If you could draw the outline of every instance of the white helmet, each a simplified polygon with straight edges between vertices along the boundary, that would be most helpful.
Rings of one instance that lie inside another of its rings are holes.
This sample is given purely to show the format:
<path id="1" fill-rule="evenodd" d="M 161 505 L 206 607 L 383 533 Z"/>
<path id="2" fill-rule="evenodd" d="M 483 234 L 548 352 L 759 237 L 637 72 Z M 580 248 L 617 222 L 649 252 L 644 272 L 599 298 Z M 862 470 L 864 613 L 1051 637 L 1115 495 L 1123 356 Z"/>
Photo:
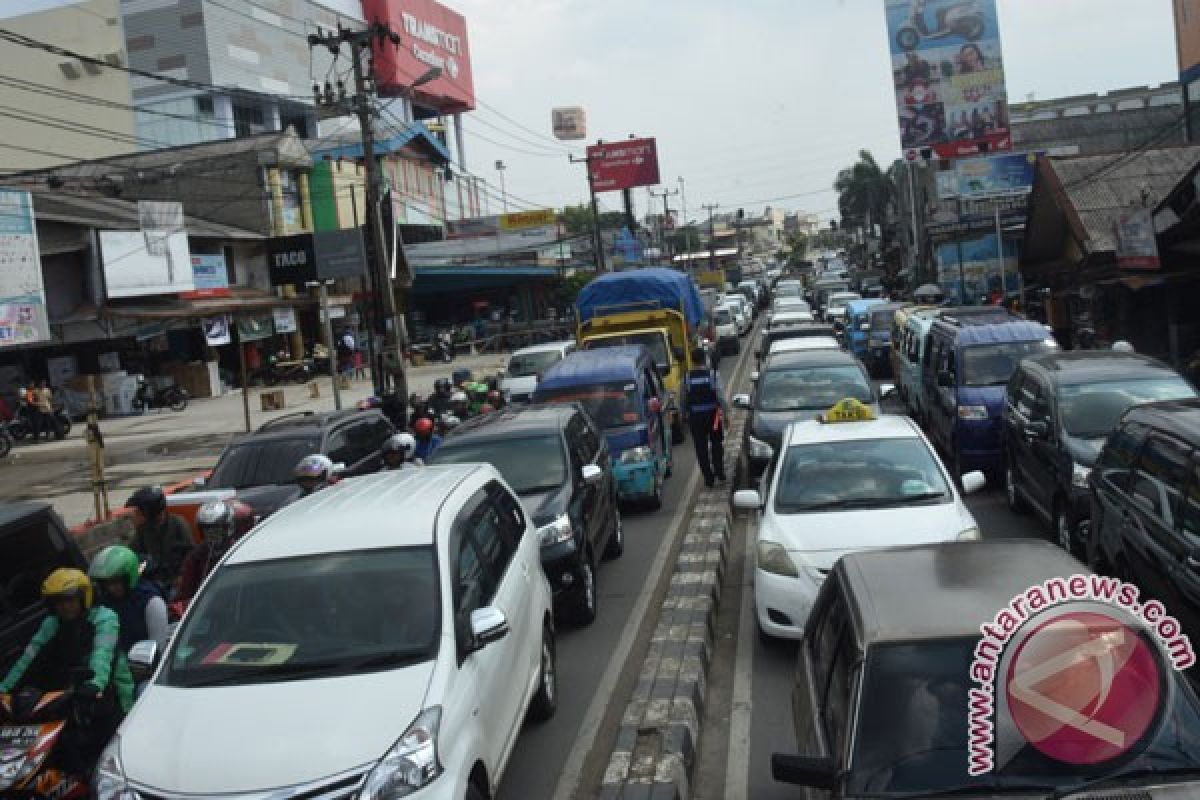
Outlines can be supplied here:
<path id="1" fill-rule="evenodd" d="M 381 449 L 381 455 L 386 456 L 390 453 L 397 452 L 402 453 L 406 460 L 412 457 L 416 448 L 416 441 L 412 434 L 405 432 L 401 432 L 393 435 L 387 439 Z"/>
<path id="2" fill-rule="evenodd" d="M 334 464 L 328 457 L 318 454 L 305 456 L 295 467 L 293 471 L 294 477 L 297 481 L 307 479 L 319 479 L 327 483 L 332 477 Z"/>
<path id="3" fill-rule="evenodd" d="M 450 398 L 450 403 L 469 403 L 469 399 L 466 393 L 460 390 L 453 393 Z"/>

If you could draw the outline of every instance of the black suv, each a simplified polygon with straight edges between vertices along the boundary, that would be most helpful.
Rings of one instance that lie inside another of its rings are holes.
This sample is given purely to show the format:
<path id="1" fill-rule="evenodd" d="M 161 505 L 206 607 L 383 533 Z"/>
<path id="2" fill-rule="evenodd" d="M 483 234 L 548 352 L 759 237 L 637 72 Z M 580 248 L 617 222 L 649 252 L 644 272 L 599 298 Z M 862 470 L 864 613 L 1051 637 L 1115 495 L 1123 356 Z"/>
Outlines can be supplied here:
<path id="1" fill-rule="evenodd" d="M 1104 351 L 1072 351 L 1024 359 L 1009 381 L 1003 414 L 1006 494 L 1009 508 L 1018 513 L 1031 509 L 1050 526 L 1055 539 L 1067 551 L 1083 556 L 1090 520 L 1088 477 L 1104 442 L 1126 410 L 1140 403 L 1196 397 L 1196 389 L 1167 365 L 1138 354 Z"/>
<path id="2" fill-rule="evenodd" d="M 579 623 L 591 624 L 597 612 L 596 565 L 599 556 L 615 558 L 624 551 L 624 539 L 609 451 L 604 437 L 581 407 L 572 403 L 511 408 L 472 419 L 446 438 L 431 462 L 437 464 L 485 462 L 495 466 L 522 501 L 539 531 L 542 563 L 550 583 L 557 610 L 570 610 Z"/>
<path id="3" fill-rule="evenodd" d="M 87 571 L 87 561 L 60 518 L 48 504 L 36 502 L 0 503 L 0 676 L 16 661 L 48 611 L 40 595 L 40 587 L 46 576 L 55 569 L 65 567 Z"/>
<path id="4" fill-rule="evenodd" d="M 1092 530 L 1088 551 L 1089 564 L 1095 569 L 1137 584 L 1146 595 L 1158 599 L 1182 624 L 1184 633 L 1194 638 L 1200 634 L 1200 399 L 1142 405 L 1129 410 L 1106 442 L 1090 478 Z"/>
<path id="5" fill-rule="evenodd" d="M 340 475 L 350 477 L 376 472 L 381 466 L 380 450 L 384 442 L 395 432 L 392 424 L 380 410 L 346 410 L 334 412 L 304 412 L 281 416 L 264 424 L 253 433 L 230 444 L 222 454 L 210 477 L 201 484 L 204 490 L 236 489 L 238 499 L 250 506 L 258 517 L 265 517 L 292 501 L 300 493 L 293 479 L 293 469 L 306 455 L 323 454 L 335 463 L 345 465 Z"/>

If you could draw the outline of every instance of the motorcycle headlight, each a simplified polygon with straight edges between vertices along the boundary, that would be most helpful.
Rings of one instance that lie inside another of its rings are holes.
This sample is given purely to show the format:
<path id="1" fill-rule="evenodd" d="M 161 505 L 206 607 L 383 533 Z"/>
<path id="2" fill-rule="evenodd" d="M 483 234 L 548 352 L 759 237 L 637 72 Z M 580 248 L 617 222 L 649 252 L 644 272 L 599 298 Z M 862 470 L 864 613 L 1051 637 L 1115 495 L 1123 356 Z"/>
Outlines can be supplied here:
<path id="1" fill-rule="evenodd" d="M 759 568 L 766 572 L 777 575 L 795 578 L 799 576 L 796 565 L 784 547 L 777 543 L 760 539 L 757 546 L 757 561 Z"/>
<path id="2" fill-rule="evenodd" d="M 986 420 L 990 417 L 986 406 L 963 405 L 958 407 L 958 415 L 961 420 L 976 421 L 981 421 Z"/>
<path id="3" fill-rule="evenodd" d="M 434 781 L 444 771 L 437 756 L 437 740 L 442 709 L 436 706 L 423 711 L 400 739 L 370 772 L 358 796 L 362 800 L 389 800 L 406 797 Z"/>
<path id="4" fill-rule="evenodd" d="M 749 446 L 749 453 L 752 460 L 759 461 L 768 461 L 774 456 L 774 450 L 769 444 L 751 435 L 748 440 Z"/>
<path id="5" fill-rule="evenodd" d="M 97 800 L 138 800 L 139 796 L 128 784 L 119 755 L 119 736 L 114 736 L 101 754 L 92 777 L 92 789 Z"/>
<path id="6" fill-rule="evenodd" d="M 1089 479 L 1092 469 L 1076 463 L 1073 466 L 1071 482 L 1073 487 L 1079 489 L 1088 489 L 1089 485 Z"/>
<path id="7" fill-rule="evenodd" d="M 620 459 L 620 463 L 625 464 L 633 464 L 654 460 L 654 454 L 652 449 L 646 446 L 638 446 L 626 450 L 621 453 Z"/>
<path id="8" fill-rule="evenodd" d="M 977 541 L 981 540 L 981 533 L 978 527 L 970 527 L 960 532 L 956 537 L 958 541 Z"/>
<path id="9" fill-rule="evenodd" d="M 538 528 L 538 534 L 541 547 L 549 547 L 568 542 L 573 541 L 573 527 L 568 516 L 563 514 L 548 524 Z"/>

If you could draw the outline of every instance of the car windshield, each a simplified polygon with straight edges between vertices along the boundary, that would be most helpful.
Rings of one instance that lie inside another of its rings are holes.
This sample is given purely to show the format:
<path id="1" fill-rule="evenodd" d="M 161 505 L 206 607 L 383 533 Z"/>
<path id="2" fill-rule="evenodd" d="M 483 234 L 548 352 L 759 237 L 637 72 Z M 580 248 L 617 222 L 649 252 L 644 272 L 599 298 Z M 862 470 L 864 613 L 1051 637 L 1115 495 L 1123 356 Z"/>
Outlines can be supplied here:
<path id="1" fill-rule="evenodd" d="M 732 323 L 732 317 L 731 312 L 727 309 L 718 309 L 715 313 L 716 324 L 721 325 L 728 325 Z"/>
<path id="2" fill-rule="evenodd" d="M 963 376 L 962 386 L 971 387 L 1001 386 L 1007 384 L 1020 361 L 1026 358 L 1051 352 L 1056 348 L 1052 344 L 1044 340 L 1034 341 L 972 346 L 964 348 L 962 352 Z"/>
<path id="3" fill-rule="evenodd" d="M 814 366 L 769 369 L 761 374 L 757 391 L 757 409 L 768 412 L 814 410 L 826 410 L 844 398 L 853 398 L 869 404 L 875 402 L 872 388 L 862 369 L 852 365 Z"/>
<path id="4" fill-rule="evenodd" d="M 1138 754 L 1108 768 L 1072 768 L 1064 762 L 1049 759 L 1027 744 L 1000 752 L 995 770 L 981 777 L 969 777 L 969 697 L 972 662 L 979 635 L 954 639 L 871 645 L 866 654 L 854 748 L 845 794 L 855 796 L 921 796 L 979 787 L 1072 787 L 1084 781 L 1146 769 L 1167 770 L 1200 766 L 1200 714 L 1194 694 L 1180 686 L 1170 692 L 1163 718 L 1151 740 L 1133 751 Z M 1065 642 L 1058 651 L 1049 645 L 1051 652 L 1066 652 L 1074 642 Z M 993 796 L 993 792 L 981 791 L 978 796 Z M 1182 682 L 1177 675 L 1169 679 Z"/>
<path id="5" fill-rule="evenodd" d="M 779 298 L 786 297 L 797 297 L 801 296 L 801 286 L 794 284 L 779 284 L 775 290 L 775 296 Z"/>
<path id="6" fill-rule="evenodd" d="M 535 401 L 542 403 L 555 403 L 576 402 L 582 405 L 597 425 L 605 429 L 621 427 L 637 424 L 642 420 L 638 402 L 637 387 L 634 383 L 625 384 L 615 383 L 565 388 L 545 392 L 539 391 Z"/>
<path id="7" fill-rule="evenodd" d="M 560 436 L 556 434 L 530 437 L 456 441 L 452 436 L 436 452 L 433 463 L 439 464 L 488 463 L 496 468 L 517 494 L 529 494 L 557 489 L 565 482 L 567 469 Z"/>
<path id="8" fill-rule="evenodd" d="M 170 686 L 233 685 L 354 674 L 369 670 L 395 668 L 433 659 L 440 636 L 439 588 L 432 546 L 332 553 L 220 567 L 205 586 L 173 640 L 162 682 Z"/>
<path id="9" fill-rule="evenodd" d="M 586 340 L 583 345 L 585 350 L 594 350 L 614 347 L 643 345 L 648 349 L 656 365 L 663 369 L 670 368 L 670 352 L 666 335 L 660 332 L 646 332 L 641 333 L 602 337 Z"/>
<path id="10" fill-rule="evenodd" d="M 953 498 L 938 462 L 922 439 L 910 438 L 844 441 L 789 447 L 777 480 L 775 507 L 777 513 L 792 514 L 835 509 L 840 506 L 859 508 L 883 508 L 921 503 L 950 502 Z"/>
<path id="11" fill-rule="evenodd" d="M 240 444 L 233 445 L 222 457 L 206 485 L 207 489 L 239 489 L 262 486 L 289 484 L 293 482 L 293 470 L 298 462 L 306 456 L 320 452 L 320 440 L 316 438 L 303 437 L 297 438 L 256 440 L 252 439 Z"/>
<path id="12" fill-rule="evenodd" d="M 558 350 L 527 353 L 519 353 L 514 355 L 508 364 L 507 373 L 509 377 L 516 378 L 534 376 L 544 371 L 562 359 L 562 355 Z"/>
<path id="13" fill-rule="evenodd" d="M 1063 427 L 1069 435 L 1084 438 L 1094 438 L 1106 436 L 1115 428 L 1121 415 L 1132 406 L 1143 403 L 1196 397 L 1196 393 L 1192 386 L 1178 376 L 1166 376 L 1158 378 L 1118 381 L 1061 387 L 1059 393 L 1059 406 Z"/>

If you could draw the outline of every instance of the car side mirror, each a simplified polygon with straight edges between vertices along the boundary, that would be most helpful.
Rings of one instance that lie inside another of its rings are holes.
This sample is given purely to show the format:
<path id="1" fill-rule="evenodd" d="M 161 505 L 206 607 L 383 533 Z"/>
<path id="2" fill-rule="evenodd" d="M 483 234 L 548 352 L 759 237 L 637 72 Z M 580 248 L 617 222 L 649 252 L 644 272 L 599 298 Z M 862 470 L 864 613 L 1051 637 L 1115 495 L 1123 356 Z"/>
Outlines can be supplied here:
<path id="1" fill-rule="evenodd" d="M 584 482 L 589 485 L 597 485 L 602 481 L 603 475 L 603 471 L 599 466 L 592 464 L 586 464 L 581 469 L 581 476 Z"/>
<path id="2" fill-rule="evenodd" d="M 985 474 L 980 471 L 972 471 L 961 476 L 962 492 L 965 495 L 971 495 L 982 491 L 986 486 L 987 482 Z"/>
<path id="3" fill-rule="evenodd" d="M 736 408 L 743 409 L 751 409 L 751 399 L 749 394 L 738 394 L 733 397 L 733 403 Z"/>
<path id="4" fill-rule="evenodd" d="M 821 789 L 833 789 L 836 781 L 837 769 L 834 760 L 828 757 L 805 757 L 792 755 L 772 754 L 771 761 L 772 776 L 776 781 Z"/>
<path id="5" fill-rule="evenodd" d="M 886 383 L 882 383 L 879 390 L 882 399 L 889 399 L 895 397 L 897 394 L 897 388 L 894 384 Z"/>
<path id="6" fill-rule="evenodd" d="M 470 618 L 471 634 L 472 638 L 471 651 L 479 650 L 505 637 L 510 631 L 506 616 L 501 610 L 495 607 L 485 607 L 472 611 Z"/>
<path id="7" fill-rule="evenodd" d="M 758 510 L 762 508 L 762 498 L 756 490 L 749 489 L 736 491 L 733 498 L 734 508 L 738 510 Z"/>
<path id="8" fill-rule="evenodd" d="M 131 667 L 148 671 L 153 669 L 157 661 L 158 655 L 158 646 L 155 640 L 142 640 L 135 643 L 128 652 L 128 661 Z"/>
<path id="9" fill-rule="evenodd" d="M 1043 441 L 1049 438 L 1050 432 L 1048 423 L 1043 420 L 1036 420 L 1025 423 L 1023 430 L 1024 436 L 1031 441 Z"/>
<path id="10" fill-rule="evenodd" d="M 947 371 L 939 371 L 937 377 L 937 383 L 939 387 L 946 388 L 953 388 L 954 384 L 953 376 Z"/>

